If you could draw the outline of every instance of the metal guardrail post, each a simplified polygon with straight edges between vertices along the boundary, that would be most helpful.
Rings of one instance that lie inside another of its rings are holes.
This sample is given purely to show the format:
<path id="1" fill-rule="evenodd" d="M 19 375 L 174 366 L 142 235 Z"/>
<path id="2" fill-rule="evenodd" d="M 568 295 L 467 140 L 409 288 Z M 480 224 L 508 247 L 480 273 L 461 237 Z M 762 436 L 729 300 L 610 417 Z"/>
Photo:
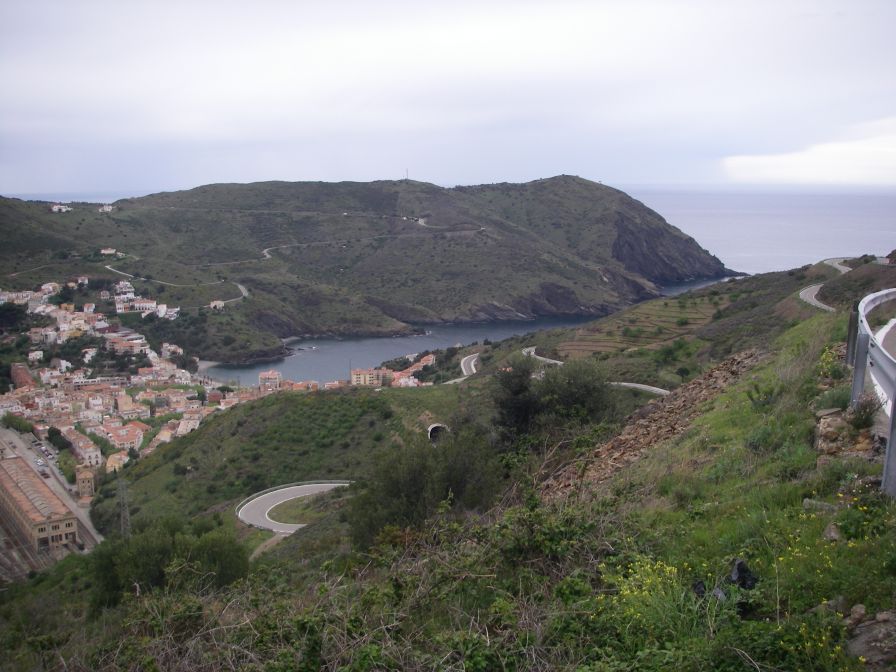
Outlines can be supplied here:
<path id="1" fill-rule="evenodd" d="M 882 490 L 889 496 L 896 498 L 896 438 L 893 437 L 896 435 L 896 400 L 890 401 L 890 420 L 889 435 L 886 448 L 882 485 Z"/>
<path id="2" fill-rule="evenodd" d="M 855 360 L 855 355 L 856 339 L 859 329 L 859 318 L 857 305 L 854 305 L 850 313 L 848 329 L 846 355 L 846 364 L 853 367 Z"/>
<path id="3" fill-rule="evenodd" d="M 856 339 L 853 380 L 850 405 L 854 406 L 864 391 L 865 383 L 865 376 L 868 360 L 868 352 L 870 339 L 870 335 L 863 333 L 858 333 Z"/>

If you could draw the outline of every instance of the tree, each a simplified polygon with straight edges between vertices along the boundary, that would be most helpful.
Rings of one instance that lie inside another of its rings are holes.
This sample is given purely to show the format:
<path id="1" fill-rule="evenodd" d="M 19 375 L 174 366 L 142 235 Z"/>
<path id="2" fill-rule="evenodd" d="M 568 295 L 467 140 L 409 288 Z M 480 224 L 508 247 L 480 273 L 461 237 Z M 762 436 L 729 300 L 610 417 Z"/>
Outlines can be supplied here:
<path id="1" fill-rule="evenodd" d="M 195 545 L 191 555 L 200 562 L 201 567 L 214 574 L 216 586 L 222 587 L 248 575 L 249 559 L 247 551 L 235 538 L 233 534 L 220 529 L 205 533 Z"/>
<path id="2" fill-rule="evenodd" d="M 529 431 L 539 411 L 539 399 L 533 387 L 532 375 L 536 366 L 532 358 L 516 357 L 510 361 L 510 366 L 499 371 L 494 377 L 493 399 L 497 410 L 497 424 L 511 434 L 524 434 Z"/>
<path id="3" fill-rule="evenodd" d="M 13 414 L 10 412 L 6 412 L 3 417 L 2 423 L 6 427 L 13 429 L 21 433 L 32 433 L 34 428 L 32 423 L 21 417 Z"/>
<path id="4" fill-rule="evenodd" d="M 553 425 L 557 419 L 566 422 L 573 421 L 577 423 L 592 422 L 596 423 L 612 418 L 616 411 L 616 400 L 609 387 L 602 369 L 595 360 L 582 359 L 569 361 L 563 367 L 553 367 L 546 372 L 544 377 L 537 386 L 541 409 L 543 415 L 542 424 L 546 421 Z"/>
<path id="5" fill-rule="evenodd" d="M 27 310 L 25 306 L 11 303 L 2 303 L 0 306 L 0 330 L 4 331 L 17 329 L 27 318 Z"/>
<path id="6" fill-rule="evenodd" d="M 72 446 L 71 442 L 66 438 L 58 428 L 54 427 L 50 427 L 48 430 L 48 441 L 60 451 L 67 451 L 71 450 Z"/>

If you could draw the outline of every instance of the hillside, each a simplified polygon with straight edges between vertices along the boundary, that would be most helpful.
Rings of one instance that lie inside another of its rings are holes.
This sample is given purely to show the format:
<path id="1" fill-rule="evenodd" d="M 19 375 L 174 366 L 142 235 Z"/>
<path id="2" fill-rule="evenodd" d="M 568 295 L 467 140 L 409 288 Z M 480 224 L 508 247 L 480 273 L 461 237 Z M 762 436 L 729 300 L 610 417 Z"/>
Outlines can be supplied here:
<path id="1" fill-rule="evenodd" d="M 94 205 L 74 204 L 73 212 L 51 214 L 45 204 L 0 198 L 0 233 L 11 242 L 0 251 L 0 260 L 9 271 L 3 286 L 26 288 L 48 279 L 77 273 L 114 278 L 115 270 L 147 280 L 135 282 L 141 292 L 193 311 L 215 299 L 235 299 L 221 315 L 211 315 L 209 327 L 194 331 L 192 350 L 203 358 L 232 361 L 275 354 L 280 347 L 276 338 L 296 335 L 401 333 L 419 324 L 560 315 L 603 315 L 656 294 L 658 285 L 729 274 L 721 262 L 645 206 L 620 191 L 576 177 L 562 176 L 523 184 L 497 184 L 447 189 L 419 182 L 222 184 L 119 201 L 112 213 L 99 213 Z M 96 254 L 99 247 L 114 247 L 128 256 L 112 261 Z M 166 327 L 175 342 L 188 338 L 175 327 Z M 250 294 L 241 301 L 236 282 Z M 213 336 L 227 332 L 229 343 Z"/>
<path id="2" fill-rule="evenodd" d="M 374 394 L 370 389 L 322 394 L 282 393 L 235 408 L 205 422 L 196 432 L 167 444 L 129 469 L 131 513 L 134 521 L 174 514 L 195 517 L 219 509 L 222 502 L 234 503 L 257 491 L 280 484 L 313 479 L 356 479 L 367 474 L 379 448 L 402 444 L 424 434 L 432 416 L 446 423 L 458 410 L 459 387 L 442 386 L 421 390 L 386 390 L 384 394 Z M 118 514 L 115 480 L 110 479 L 101 489 L 92 507 L 92 516 L 101 531 L 114 530 Z"/>
<path id="3" fill-rule="evenodd" d="M 690 333 L 675 333 L 676 356 L 703 356 L 702 369 L 668 396 L 633 411 L 642 400 L 606 387 L 601 356 L 581 357 L 533 376 L 541 365 L 518 354 L 527 336 L 488 346 L 486 367 L 464 384 L 419 390 L 277 395 L 228 412 L 120 473 L 130 482 L 134 535 L 129 541 L 116 537 L 115 481 L 108 482 L 94 512 L 111 536 L 93 556 L 72 556 L 51 570 L 0 593 L 0 636 L 10 669 L 309 670 L 443 669 L 620 670 L 887 670 L 896 662 L 896 505 L 879 492 L 882 456 L 861 415 L 844 413 L 850 385 L 842 358 L 847 316 L 794 304 L 797 288 L 834 270 L 820 266 L 754 278 L 684 296 L 684 313 L 716 300 L 718 313 L 706 322 L 694 310 Z M 236 523 L 232 504 L 250 490 L 286 479 L 357 478 L 352 488 L 296 507 L 291 514 L 310 524 L 255 560 L 246 560 L 263 536 Z M 422 429 L 432 420 L 446 420 L 454 431 L 438 446 L 421 439 Z M 859 272 L 857 284 L 886 275 L 893 269 L 881 268 Z M 850 283 L 834 285 L 845 302 L 857 299 Z M 546 336 L 547 346 L 570 342 L 569 332 Z M 661 299 L 639 321 L 664 315 Z"/>

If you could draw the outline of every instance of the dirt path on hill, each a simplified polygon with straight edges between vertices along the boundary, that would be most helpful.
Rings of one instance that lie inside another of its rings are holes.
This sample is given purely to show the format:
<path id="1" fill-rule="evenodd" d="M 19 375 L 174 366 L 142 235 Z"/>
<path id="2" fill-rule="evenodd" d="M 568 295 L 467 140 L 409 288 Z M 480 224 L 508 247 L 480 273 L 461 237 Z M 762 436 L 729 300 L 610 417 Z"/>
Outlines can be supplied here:
<path id="1" fill-rule="evenodd" d="M 703 412 L 703 405 L 714 398 L 763 360 L 763 356 L 756 350 L 749 350 L 728 358 L 699 377 L 676 389 L 667 396 L 640 409 L 631 416 L 622 432 L 608 442 L 599 446 L 585 458 L 566 466 L 546 481 L 542 487 L 542 495 L 548 501 L 580 496 L 587 488 L 604 482 L 616 473 L 637 460 L 658 444 L 683 433 L 691 426 L 691 421 Z"/>

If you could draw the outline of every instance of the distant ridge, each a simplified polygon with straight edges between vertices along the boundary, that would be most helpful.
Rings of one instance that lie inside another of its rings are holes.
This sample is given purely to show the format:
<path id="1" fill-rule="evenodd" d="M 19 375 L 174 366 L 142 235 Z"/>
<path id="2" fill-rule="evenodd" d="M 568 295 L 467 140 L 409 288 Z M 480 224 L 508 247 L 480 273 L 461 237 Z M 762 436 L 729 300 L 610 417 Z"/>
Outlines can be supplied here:
<path id="1" fill-rule="evenodd" d="M 630 303 L 657 295 L 657 286 L 731 274 L 719 260 L 650 209 L 618 189 L 573 176 L 562 175 L 519 184 L 505 183 L 446 188 L 411 180 L 360 182 L 263 182 L 248 184 L 216 184 L 116 201 L 114 212 L 103 215 L 87 204 L 66 215 L 53 214 L 39 204 L 0 198 L 0 230 L 10 243 L 0 253 L 6 266 L 19 270 L 41 255 L 48 259 L 66 249 L 83 260 L 101 246 L 115 247 L 130 255 L 119 264 L 127 273 L 185 284 L 225 280 L 248 286 L 252 298 L 228 308 L 235 339 L 245 329 L 261 330 L 277 337 L 306 334 L 378 334 L 407 332 L 412 324 L 510 319 L 557 315 L 604 315 Z M 231 359 L 231 350 L 197 337 L 198 350 L 209 357 Z M 208 301 L 181 292 L 176 298 L 188 306 Z M 79 270 L 108 273 L 102 266 L 81 263 Z"/>

